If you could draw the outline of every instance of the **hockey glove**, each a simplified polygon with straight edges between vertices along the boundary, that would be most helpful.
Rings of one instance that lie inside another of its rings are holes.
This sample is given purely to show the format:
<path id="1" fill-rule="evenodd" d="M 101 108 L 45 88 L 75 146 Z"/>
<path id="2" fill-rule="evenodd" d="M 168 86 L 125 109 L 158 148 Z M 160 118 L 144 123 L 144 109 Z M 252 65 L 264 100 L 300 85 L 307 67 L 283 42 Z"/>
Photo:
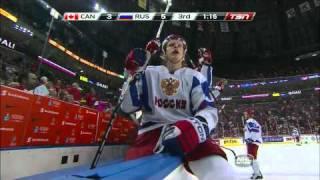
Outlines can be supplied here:
<path id="1" fill-rule="evenodd" d="M 245 142 L 249 144 L 249 143 L 253 143 L 254 141 L 250 138 L 246 139 L 245 138 Z"/>
<path id="2" fill-rule="evenodd" d="M 134 48 L 136 49 L 132 49 L 127 56 L 125 62 L 125 70 L 128 74 L 133 75 L 144 70 L 144 66 L 147 60 L 147 52 L 144 50 L 140 48 Z"/>
<path id="3" fill-rule="evenodd" d="M 152 54 L 156 54 L 160 49 L 161 44 L 159 39 L 157 37 L 156 39 L 152 39 L 152 40 L 148 42 L 145 49 L 148 51 Z"/>
<path id="4" fill-rule="evenodd" d="M 165 148 L 165 150 L 174 155 L 177 155 L 182 157 L 187 154 L 189 153 L 197 147 L 197 145 L 203 142 L 208 138 L 209 134 L 209 129 L 207 123 L 205 119 L 201 117 L 194 117 L 196 118 L 192 118 L 185 120 L 181 120 L 171 125 L 166 128 L 162 137 L 162 144 Z"/>
<path id="5" fill-rule="evenodd" d="M 209 65 L 211 65 L 213 61 L 212 54 L 210 50 L 206 48 L 199 48 L 198 51 L 198 64 L 200 65 L 204 64 Z"/>
<path id="6" fill-rule="evenodd" d="M 223 79 L 223 80 L 218 81 L 216 84 L 215 89 L 221 92 L 223 91 L 224 87 L 227 82 L 227 81 Z"/>

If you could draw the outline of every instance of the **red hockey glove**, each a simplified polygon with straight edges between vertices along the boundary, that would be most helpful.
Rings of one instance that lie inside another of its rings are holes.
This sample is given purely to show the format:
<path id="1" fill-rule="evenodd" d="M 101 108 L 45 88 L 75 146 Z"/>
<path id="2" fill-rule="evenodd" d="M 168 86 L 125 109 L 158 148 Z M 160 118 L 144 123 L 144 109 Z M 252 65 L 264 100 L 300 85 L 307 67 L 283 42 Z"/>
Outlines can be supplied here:
<path id="1" fill-rule="evenodd" d="M 145 49 L 148 51 L 152 54 L 153 54 L 157 53 L 160 49 L 161 44 L 159 39 L 157 38 L 155 38 L 148 42 Z"/>
<path id="2" fill-rule="evenodd" d="M 207 123 L 205 119 L 201 117 L 195 117 L 197 118 L 192 118 L 185 120 L 181 120 L 171 125 L 166 128 L 162 138 L 163 139 L 162 144 L 165 148 L 166 151 L 175 155 L 183 156 L 189 153 L 197 147 L 197 145 L 203 142 L 207 139 L 209 135 L 209 131 Z"/>
<path id="3" fill-rule="evenodd" d="M 144 49 L 138 48 L 134 48 L 136 49 L 132 49 L 127 56 L 125 62 L 125 71 L 132 75 L 133 75 L 144 70 L 144 66 L 147 60 L 147 53 Z"/>
<path id="4" fill-rule="evenodd" d="M 212 54 L 210 50 L 206 48 L 199 48 L 198 51 L 198 64 L 200 65 L 204 64 L 211 65 L 213 61 Z"/>
<path id="5" fill-rule="evenodd" d="M 213 88 L 219 91 L 222 92 L 226 83 L 226 80 L 221 80 L 217 82 L 215 88 Z"/>

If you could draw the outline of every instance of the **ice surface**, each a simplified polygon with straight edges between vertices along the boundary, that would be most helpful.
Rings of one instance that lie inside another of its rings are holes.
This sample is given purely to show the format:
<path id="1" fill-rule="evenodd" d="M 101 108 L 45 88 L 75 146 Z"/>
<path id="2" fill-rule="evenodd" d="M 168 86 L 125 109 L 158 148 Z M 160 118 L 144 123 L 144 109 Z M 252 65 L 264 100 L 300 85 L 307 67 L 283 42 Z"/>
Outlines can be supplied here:
<path id="1" fill-rule="evenodd" d="M 303 144 L 302 146 L 298 146 L 294 144 L 264 144 L 260 146 L 258 153 L 258 160 L 260 167 L 262 173 L 265 179 L 272 180 L 286 180 L 284 179 L 293 180 L 320 180 L 320 156 L 319 158 L 320 150 L 320 144 Z M 236 170 L 239 175 L 240 179 L 249 179 L 252 173 L 252 168 L 250 167 L 243 168 L 235 167 L 234 162 L 234 158 L 231 152 L 225 149 L 230 163 L 232 163 Z M 238 146 L 236 147 L 228 147 L 234 150 L 238 154 L 245 154 L 246 150 L 245 146 Z"/>

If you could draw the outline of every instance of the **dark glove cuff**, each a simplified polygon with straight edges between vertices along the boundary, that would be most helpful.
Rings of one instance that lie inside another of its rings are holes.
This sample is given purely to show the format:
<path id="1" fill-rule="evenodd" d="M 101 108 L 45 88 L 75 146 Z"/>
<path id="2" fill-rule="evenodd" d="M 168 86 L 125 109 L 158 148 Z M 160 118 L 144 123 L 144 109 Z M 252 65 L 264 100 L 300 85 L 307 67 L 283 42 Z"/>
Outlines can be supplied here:
<path id="1" fill-rule="evenodd" d="M 208 137 L 210 132 L 209 131 L 208 123 L 206 119 L 204 117 L 200 116 L 195 116 L 195 118 L 199 120 L 202 124 L 205 130 L 206 136 Z"/>

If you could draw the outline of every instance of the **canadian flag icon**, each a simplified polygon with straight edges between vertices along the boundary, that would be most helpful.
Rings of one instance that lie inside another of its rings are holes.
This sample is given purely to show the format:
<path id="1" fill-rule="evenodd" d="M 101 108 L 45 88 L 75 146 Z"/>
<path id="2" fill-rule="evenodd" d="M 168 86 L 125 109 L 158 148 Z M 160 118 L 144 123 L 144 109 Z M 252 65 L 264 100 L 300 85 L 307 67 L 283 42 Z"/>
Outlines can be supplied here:
<path id="1" fill-rule="evenodd" d="M 64 13 L 64 20 L 71 21 L 76 21 L 80 18 L 79 17 L 78 13 Z"/>

